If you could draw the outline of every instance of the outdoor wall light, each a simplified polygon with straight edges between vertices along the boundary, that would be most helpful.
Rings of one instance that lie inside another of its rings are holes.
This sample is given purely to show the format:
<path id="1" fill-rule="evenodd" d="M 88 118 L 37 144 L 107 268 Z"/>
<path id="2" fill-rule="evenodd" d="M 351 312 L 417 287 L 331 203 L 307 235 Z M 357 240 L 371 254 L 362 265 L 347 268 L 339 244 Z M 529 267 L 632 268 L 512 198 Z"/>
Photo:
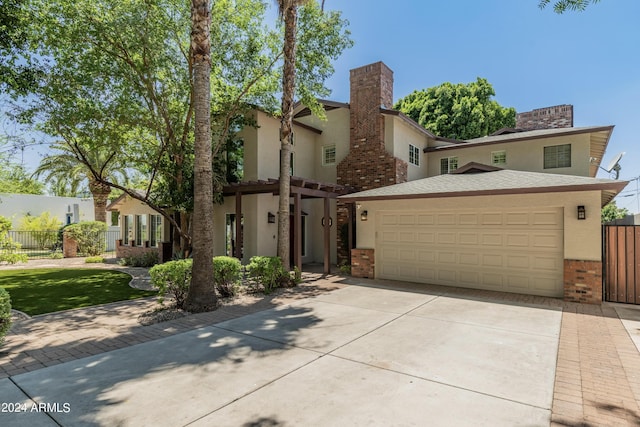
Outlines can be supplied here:
<path id="1" fill-rule="evenodd" d="M 585 206 L 581 205 L 577 207 L 577 219 L 580 220 L 585 220 L 586 218 L 586 213 Z"/>
<path id="2" fill-rule="evenodd" d="M 273 223 L 277 222 L 275 220 L 275 215 L 273 213 L 269 212 L 268 213 L 268 223 Z"/>
<path id="3" fill-rule="evenodd" d="M 369 211 L 365 210 L 361 212 L 361 221 L 367 221 L 368 213 L 368 212 Z"/>

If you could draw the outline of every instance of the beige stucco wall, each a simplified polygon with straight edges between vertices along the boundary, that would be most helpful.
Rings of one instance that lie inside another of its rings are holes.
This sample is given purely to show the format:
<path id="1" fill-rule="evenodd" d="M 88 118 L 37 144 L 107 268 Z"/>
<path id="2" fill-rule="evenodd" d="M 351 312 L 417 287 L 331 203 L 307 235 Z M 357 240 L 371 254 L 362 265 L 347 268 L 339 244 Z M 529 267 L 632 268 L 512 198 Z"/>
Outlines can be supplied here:
<path id="1" fill-rule="evenodd" d="M 601 261 L 601 232 L 600 213 L 601 195 L 600 191 L 573 192 L 464 197 L 377 201 L 363 201 L 357 214 L 357 248 L 375 248 L 375 236 L 376 213 L 383 210 L 396 210 L 400 207 L 405 210 L 451 211 L 472 210 L 497 210 L 509 208 L 525 208 L 534 209 L 540 207 L 558 207 L 564 209 L 564 259 Z M 585 205 L 587 220 L 577 220 L 577 205 Z M 360 213 L 363 209 L 368 211 L 367 221 L 360 221 Z"/>
<path id="2" fill-rule="evenodd" d="M 403 160 L 407 163 L 408 181 L 424 178 L 428 176 L 428 166 L 427 157 L 422 150 L 427 147 L 428 141 L 427 137 L 398 117 L 394 116 L 387 116 L 386 119 L 387 124 L 385 134 L 391 129 L 391 135 L 385 139 L 388 146 L 391 141 L 392 147 L 390 153 Z M 409 143 L 419 148 L 420 152 L 420 166 L 413 165 L 409 161 Z"/>
<path id="3" fill-rule="evenodd" d="M 147 205 L 140 201 L 127 196 L 118 204 L 120 236 L 123 237 L 125 232 L 124 227 L 124 222 L 121 218 L 125 215 L 158 215 L 159 213 Z M 170 241 L 170 235 L 169 237 L 170 227 L 169 223 L 163 216 L 162 221 L 162 234 L 161 241 Z M 135 220 L 133 226 L 134 228 L 133 233 L 134 237 L 136 232 L 135 227 Z"/>
<path id="4" fill-rule="evenodd" d="M 475 147 L 469 146 L 459 149 L 453 149 L 427 153 L 428 165 L 428 176 L 440 175 L 440 160 L 445 157 L 458 157 L 458 166 L 463 166 L 470 162 L 476 162 L 491 165 L 491 152 L 506 150 L 507 164 L 501 167 L 506 169 L 548 173 L 583 176 L 590 176 L 590 139 L 589 134 L 579 134 L 566 136 L 497 144 L 482 145 Z M 560 168 L 544 169 L 544 147 L 571 143 L 571 168 Z"/>
<path id="5" fill-rule="evenodd" d="M 315 179 L 323 182 L 336 183 L 337 174 L 336 171 L 336 165 L 346 157 L 349 151 L 350 138 L 349 129 L 350 123 L 349 110 L 344 108 L 331 110 L 326 112 L 327 121 L 321 121 L 318 119 L 308 121 L 310 125 L 322 130 L 322 134 L 316 136 L 316 144 L 315 153 L 316 157 L 315 166 Z M 322 164 L 322 150 L 323 146 L 333 145 L 334 143 L 336 147 L 336 164 L 324 166 Z"/>

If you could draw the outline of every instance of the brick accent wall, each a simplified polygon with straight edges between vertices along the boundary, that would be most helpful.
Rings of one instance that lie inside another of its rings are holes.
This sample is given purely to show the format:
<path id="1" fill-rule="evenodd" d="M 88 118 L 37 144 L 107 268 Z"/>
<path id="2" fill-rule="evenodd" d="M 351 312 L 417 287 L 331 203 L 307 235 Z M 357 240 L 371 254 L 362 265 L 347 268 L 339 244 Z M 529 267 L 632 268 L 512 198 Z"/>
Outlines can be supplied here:
<path id="1" fill-rule="evenodd" d="M 393 156 L 386 151 L 384 138 L 385 130 L 385 119 L 379 108 L 392 108 L 393 98 L 393 73 L 382 61 L 350 70 L 350 149 L 348 154 L 337 166 L 337 184 L 351 187 L 358 191 L 377 188 L 407 181 L 407 163 Z M 339 228 L 348 222 L 347 208 L 341 203 L 337 204 L 337 224 Z M 344 263 L 349 255 L 338 232 L 338 263 Z"/>
<path id="2" fill-rule="evenodd" d="M 116 240 L 116 257 L 121 258 L 127 257 L 140 256 L 147 252 L 156 252 L 160 256 L 159 248 L 155 247 L 142 247 L 136 246 L 122 245 L 121 240 Z M 132 245 L 136 243 L 132 241 Z"/>
<path id="3" fill-rule="evenodd" d="M 561 128 L 566 128 L 573 127 L 573 106 L 566 104 L 555 106 L 537 109 L 528 112 L 518 113 L 516 116 L 516 128 L 527 130 Z"/>
<path id="4" fill-rule="evenodd" d="M 354 277 L 374 279 L 375 277 L 375 253 L 374 249 L 351 249 L 351 275 Z"/>
<path id="5" fill-rule="evenodd" d="M 602 290 L 602 262 L 598 261 L 569 260 L 564 259 L 564 301 L 594 304 L 601 304 L 603 299 Z"/>

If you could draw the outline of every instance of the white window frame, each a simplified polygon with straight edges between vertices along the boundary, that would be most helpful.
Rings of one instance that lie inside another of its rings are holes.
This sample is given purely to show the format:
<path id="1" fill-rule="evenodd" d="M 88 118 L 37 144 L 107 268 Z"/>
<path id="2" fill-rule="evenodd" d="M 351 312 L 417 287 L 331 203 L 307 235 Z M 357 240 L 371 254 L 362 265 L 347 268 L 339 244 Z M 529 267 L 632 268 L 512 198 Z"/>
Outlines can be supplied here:
<path id="1" fill-rule="evenodd" d="M 416 146 L 412 144 L 409 144 L 409 163 L 416 166 L 420 167 L 420 149 Z"/>
<path id="2" fill-rule="evenodd" d="M 336 146 L 337 145 L 334 144 L 330 145 L 326 145 L 322 147 L 322 166 L 331 166 L 336 164 Z M 332 150 L 333 154 L 332 159 L 328 159 L 328 155 Z"/>
<path id="3" fill-rule="evenodd" d="M 148 215 L 135 215 L 135 227 L 134 225 L 135 233 L 135 242 L 136 246 L 140 247 L 144 246 L 144 242 L 148 240 L 148 232 L 149 234 L 148 225 Z"/>
<path id="4" fill-rule="evenodd" d="M 163 229 L 163 219 L 161 215 L 157 214 L 152 214 L 149 219 L 150 219 L 148 226 L 149 234 L 149 247 L 159 247 L 159 243 L 163 241 L 162 239 Z"/>
<path id="5" fill-rule="evenodd" d="M 544 146 L 543 157 L 543 169 L 566 168 L 571 167 L 571 144 L 558 144 L 560 145 L 548 146 Z"/>
<path id="6" fill-rule="evenodd" d="M 502 165 L 506 165 L 507 161 L 507 159 L 506 150 L 502 150 L 498 151 L 495 151 L 491 152 L 491 164 L 495 166 Z"/>
<path id="7" fill-rule="evenodd" d="M 458 157 L 456 156 L 453 156 L 449 157 L 444 157 L 440 159 L 440 169 L 441 167 L 440 173 L 443 174 L 449 174 L 454 170 L 458 168 Z M 444 162 L 442 161 L 447 161 L 447 166 L 446 171 L 443 167 Z"/>

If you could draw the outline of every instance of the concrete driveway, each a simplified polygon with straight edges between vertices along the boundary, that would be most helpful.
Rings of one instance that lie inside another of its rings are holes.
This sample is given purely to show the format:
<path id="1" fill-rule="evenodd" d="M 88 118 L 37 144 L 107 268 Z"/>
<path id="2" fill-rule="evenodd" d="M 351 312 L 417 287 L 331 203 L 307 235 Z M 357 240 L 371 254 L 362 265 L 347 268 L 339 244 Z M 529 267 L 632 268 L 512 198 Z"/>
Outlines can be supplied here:
<path id="1" fill-rule="evenodd" d="M 186 426 L 366 426 L 466 426 L 549 426 L 562 309 L 486 300 L 466 299 L 443 293 L 420 293 L 365 286 L 350 286 L 334 292 L 188 332 L 0 380 L 0 424 L 11 426 Z"/>

